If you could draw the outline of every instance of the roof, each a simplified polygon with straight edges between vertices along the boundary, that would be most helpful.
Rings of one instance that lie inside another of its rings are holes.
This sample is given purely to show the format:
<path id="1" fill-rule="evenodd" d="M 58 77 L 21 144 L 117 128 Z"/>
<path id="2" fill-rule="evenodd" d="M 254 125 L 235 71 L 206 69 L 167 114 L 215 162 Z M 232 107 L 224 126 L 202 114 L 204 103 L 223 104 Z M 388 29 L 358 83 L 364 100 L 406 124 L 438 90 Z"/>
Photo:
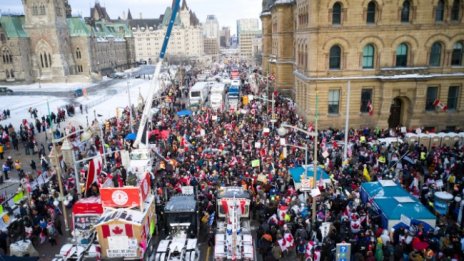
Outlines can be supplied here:
<path id="1" fill-rule="evenodd" d="M 24 31 L 23 26 L 25 22 L 25 16 L 18 16 L 11 15 L 7 16 L 1 16 L 0 19 L 0 24 L 3 28 L 8 38 L 24 38 L 28 37 L 27 33 Z"/>
<path id="2" fill-rule="evenodd" d="M 435 220 L 436 218 L 428 209 L 419 202 L 415 200 L 410 196 L 411 200 L 404 200 L 404 197 L 395 198 L 393 197 L 391 198 L 375 198 L 374 203 L 379 207 L 386 217 L 390 220 L 399 220 L 402 214 L 403 215 L 411 219 L 423 220 L 427 219 L 431 219 Z"/>
<path id="3" fill-rule="evenodd" d="M 148 29 L 150 27 L 156 28 L 160 25 L 161 21 L 160 19 L 132 19 L 128 21 L 129 23 L 129 27 L 131 28 L 144 27 Z"/>
<path id="4" fill-rule="evenodd" d="M 112 22 L 102 21 L 96 21 L 94 27 L 92 28 L 96 36 L 101 38 L 110 37 L 122 38 L 127 37 L 133 37 L 132 32 L 125 23 Z"/>
<path id="5" fill-rule="evenodd" d="M 165 207 L 165 211 L 166 213 L 185 212 L 192 212 L 196 210 L 196 206 L 197 204 L 195 199 L 193 195 L 178 195 L 171 197 L 169 201 L 166 203 Z"/>
<path id="6" fill-rule="evenodd" d="M 167 7 L 164 14 L 162 21 L 163 26 L 168 26 L 169 22 L 171 18 L 172 11 L 171 7 Z M 182 24 L 181 23 L 179 15 L 176 15 L 176 17 L 174 25 L 178 26 Z"/>
<path id="7" fill-rule="evenodd" d="M 392 181 L 384 180 L 386 181 L 376 182 L 366 182 L 361 184 L 361 188 L 367 193 L 368 197 L 368 198 L 389 197 L 398 197 L 409 196 L 410 194 L 406 191 L 399 185 L 397 184 Z"/>
<path id="8" fill-rule="evenodd" d="M 70 17 L 72 18 L 67 18 L 67 20 L 68 30 L 71 37 L 86 36 L 91 36 L 91 31 L 90 26 L 88 26 L 82 18 L 78 17 Z"/>
<path id="9" fill-rule="evenodd" d="M 219 192 L 218 196 L 219 200 L 221 198 L 242 198 L 251 199 L 251 197 L 249 191 L 245 190 L 241 187 L 224 187 L 223 186 L 222 191 Z"/>
<path id="10" fill-rule="evenodd" d="M 100 19 L 110 20 L 110 18 L 106 10 L 106 8 L 101 6 L 100 3 L 96 2 L 94 6 L 95 7 L 92 7 L 90 11 L 91 17 L 95 19 L 96 20 L 102 20 Z"/>
<path id="11" fill-rule="evenodd" d="M 134 224 L 138 225 L 142 223 L 144 218 L 147 214 L 149 207 L 153 204 L 154 198 L 153 194 L 146 199 L 144 203 L 144 207 L 143 211 L 138 210 L 134 209 L 124 208 L 114 209 L 110 209 L 104 212 L 97 222 L 96 226 L 102 225 L 108 223 L 112 221 L 120 221 L 126 223 Z"/>

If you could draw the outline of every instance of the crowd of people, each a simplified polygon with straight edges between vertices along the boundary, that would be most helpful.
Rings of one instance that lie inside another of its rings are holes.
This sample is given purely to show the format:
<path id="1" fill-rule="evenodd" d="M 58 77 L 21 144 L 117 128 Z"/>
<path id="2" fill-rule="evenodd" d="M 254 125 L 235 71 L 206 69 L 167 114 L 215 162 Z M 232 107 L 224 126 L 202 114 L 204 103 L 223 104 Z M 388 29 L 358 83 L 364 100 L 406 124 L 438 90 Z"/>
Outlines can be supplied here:
<path id="1" fill-rule="evenodd" d="M 464 260 L 463 199 L 464 147 L 462 143 L 429 148 L 418 143 L 402 143 L 380 144 L 377 139 L 394 136 L 403 139 L 404 133 L 399 129 L 349 129 L 349 144 L 343 144 L 344 130 L 328 129 L 319 130 L 317 139 L 318 163 L 330 176 L 330 182 L 315 181 L 321 193 L 316 199 L 296 189 L 288 169 L 314 161 L 313 149 L 315 138 L 291 129 L 283 136 L 278 130 L 283 122 L 313 132 L 312 123 L 307 123 L 297 115 L 295 102 L 276 94 L 275 110 L 276 122 L 270 122 L 271 106 L 257 99 L 242 103 L 237 110 L 214 110 L 202 105 L 190 115 L 178 116 L 177 112 L 185 108 L 186 93 L 181 91 L 178 86 L 170 85 L 160 96 L 170 96 L 170 100 L 153 102 L 160 110 L 149 120 L 149 140 L 156 148 L 156 162 L 153 173 L 153 183 L 157 196 L 158 211 L 170 196 L 181 192 L 181 187 L 189 185 L 197 187 L 201 216 L 212 216 L 217 209 L 217 193 L 222 186 L 241 186 L 252 194 L 251 218 L 258 226 L 255 244 L 256 250 L 263 260 L 334 260 L 336 244 L 342 242 L 351 243 L 352 260 Z M 455 196 L 446 215 L 437 215 L 437 225 L 434 229 L 420 224 L 395 229 L 382 227 L 381 217 L 371 202 L 363 202 L 360 197 L 361 182 L 391 179 L 408 191 L 433 213 L 433 192 L 446 191 Z M 141 117 L 141 108 L 125 108 L 121 116 L 105 120 L 101 132 L 96 130 L 92 138 L 84 142 L 72 142 L 77 160 L 93 156 L 105 151 L 106 164 L 99 179 L 101 185 L 109 178 L 116 187 L 132 183 L 131 174 L 123 167 L 120 150 L 131 150 L 133 141 L 124 139 L 131 132 L 130 109 L 137 124 Z M 53 186 L 40 187 L 32 193 L 32 206 L 21 206 L 28 215 L 23 221 L 24 233 L 43 239 L 47 237 L 54 245 L 53 235 L 60 233 L 61 225 L 56 217 L 60 213 L 54 201 L 57 189 Z M 32 109 L 31 116 L 35 120 L 23 122 L 16 137 L 23 142 L 26 152 L 39 154 L 41 168 L 50 176 L 50 166 L 45 158 L 46 148 L 34 143 L 34 135 L 45 130 L 53 123 L 62 121 L 73 113 L 69 108 L 51 116 L 37 117 L 37 112 Z M 67 190 L 76 194 L 76 188 L 71 185 L 75 169 L 64 164 L 64 180 Z M 14 145 L 12 136 L 17 133 L 8 126 L 1 131 L 4 146 Z M 80 183 L 85 182 L 86 166 L 81 164 Z M 86 195 L 98 195 L 98 184 L 94 184 Z M 312 222 L 312 200 L 316 200 L 316 222 Z M 252 94 L 246 81 L 241 90 L 242 95 Z M 348 148 L 348 160 L 343 159 L 344 145 Z M 307 147 L 308 153 L 303 150 L 285 144 Z M 77 126 L 68 133 L 81 129 L 82 135 L 84 128 Z M 55 136 L 63 136 L 65 131 L 56 131 Z M 99 125 L 96 118 L 92 125 Z M 209 243 L 214 244 L 213 235 Z M 0 158 L 3 150 L 0 144 Z M 260 164 L 252 165 L 258 159 Z M 214 223 L 209 231 L 214 231 Z"/>

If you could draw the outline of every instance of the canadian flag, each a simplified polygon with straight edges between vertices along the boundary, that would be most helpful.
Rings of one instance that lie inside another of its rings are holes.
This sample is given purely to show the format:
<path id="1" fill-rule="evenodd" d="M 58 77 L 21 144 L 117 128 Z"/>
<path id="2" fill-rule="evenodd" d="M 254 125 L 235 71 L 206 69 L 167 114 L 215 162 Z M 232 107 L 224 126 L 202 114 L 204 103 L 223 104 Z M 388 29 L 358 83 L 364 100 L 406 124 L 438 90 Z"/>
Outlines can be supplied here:
<path id="1" fill-rule="evenodd" d="M 276 214 L 273 214 L 268 220 L 268 224 L 278 224 L 278 219 Z"/>
<path id="2" fill-rule="evenodd" d="M 102 159 L 101 154 L 98 154 L 98 155 L 91 160 L 90 160 L 88 169 L 87 173 L 87 177 L 85 187 L 85 191 L 87 192 L 90 188 L 90 187 L 93 183 L 98 181 L 98 176 L 102 171 Z"/>
<path id="3" fill-rule="evenodd" d="M 130 238 L 134 237 L 133 236 L 132 224 L 111 224 L 109 225 L 102 225 L 102 233 L 104 238 L 106 238 L 110 236 L 126 236 Z"/>
<path id="4" fill-rule="evenodd" d="M 358 219 L 354 220 L 353 219 L 350 223 L 351 232 L 353 233 L 357 233 L 360 232 L 361 228 L 361 221 Z"/>
<path id="5" fill-rule="evenodd" d="M 305 256 L 306 260 L 308 260 L 313 257 L 313 251 L 315 244 L 315 242 L 313 241 L 309 241 L 306 246 Z"/>
<path id="6" fill-rule="evenodd" d="M 283 253 L 285 251 L 289 248 L 289 246 L 285 238 L 281 238 L 283 239 L 279 239 L 278 242 L 279 245 Z"/>
<path id="7" fill-rule="evenodd" d="M 442 111 L 447 111 L 448 108 L 447 105 L 443 104 L 439 99 L 437 99 L 433 102 L 433 106 L 434 106 L 441 110 Z"/>
<path id="8" fill-rule="evenodd" d="M 277 211 L 277 214 L 280 221 L 281 219 L 281 221 L 285 219 L 285 215 L 287 214 L 288 210 L 288 206 L 282 205 L 280 205 Z"/>
<path id="9" fill-rule="evenodd" d="M 286 241 L 288 249 L 289 248 L 293 247 L 294 243 L 294 238 L 292 234 L 288 232 L 284 234 L 284 238 Z"/>

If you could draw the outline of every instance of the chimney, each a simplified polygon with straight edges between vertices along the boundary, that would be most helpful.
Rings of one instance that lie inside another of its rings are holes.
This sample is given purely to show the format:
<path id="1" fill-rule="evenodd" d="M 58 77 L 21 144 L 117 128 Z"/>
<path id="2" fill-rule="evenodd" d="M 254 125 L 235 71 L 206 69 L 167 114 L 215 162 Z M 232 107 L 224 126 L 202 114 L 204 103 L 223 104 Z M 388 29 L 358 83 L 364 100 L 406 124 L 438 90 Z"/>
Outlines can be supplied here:
<path id="1" fill-rule="evenodd" d="M 143 19 L 142 12 L 140 12 L 139 17 L 140 15 L 140 19 Z"/>

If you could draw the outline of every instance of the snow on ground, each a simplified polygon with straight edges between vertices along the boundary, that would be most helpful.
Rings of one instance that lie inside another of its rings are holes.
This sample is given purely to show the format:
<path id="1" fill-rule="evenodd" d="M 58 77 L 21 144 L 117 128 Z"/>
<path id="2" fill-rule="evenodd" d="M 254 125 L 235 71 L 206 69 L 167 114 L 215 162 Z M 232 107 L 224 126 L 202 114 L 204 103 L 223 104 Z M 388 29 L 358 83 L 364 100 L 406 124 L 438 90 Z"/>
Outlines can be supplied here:
<path id="1" fill-rule="evenodd" d="M 22 120 L 27 119 L 28 121 L 32 120 L 28 111 L 29 107 L 37 108 L 39 118 L 43 115 L 48 114 L 48 106 L 51 110 L 56 112 L 59 107 L 62 107 L 69 103 L 66 99 L 49 96 L 0 96 L 0 112 L 3 112 L 4 109 L 10 109 L 11 117 L 5 120 L 0 121 L 0 124 L 5 125 L 11 124 L 18 130 Z"/>
<path id="2" fill-rule="evenodd" d="M 48 106 L 51 113 L 52 111 L 56 113 L 58 108 L 62 108 L 68 104 L 81 104 L 88 107 L 88 114 L 81 114 L 78 105 L 75 110 L 76 113 L 70 122 L 86 126 L 87 122 L 87 115 L 90 124 L 94 118 L 94 110 L 99 114 L 103 116 L 100 120 L 110 118 L 116 116 L 116 108 L 124 108 L 129 105 L 127 87 L 129 81 L 121 81 L 85 97 L 73 98 L 69 98 L 50 96 L 26 96 L 20 95 L 0 96 L 0 113 L 5 109 L 10 109 L 11 118 L 0 121 L 0 124 L 5 125 L 12 124 L 17 130 L 23 119 L 32 120 L 28 111 L 29 107 L 37 108 L 39 117 L 48 114 Z M 131 103 L 137 106 L 141 99 L 140 97 L 146 98 L 152 81 L 147 79 L 130 79 L 129 83 L 131 99 Z M 35 91 L 41 90 L 53 92 L 59 89 L 63 90 L 62 84 L 49 84 L 43 85 L 41 89 L 38 89 L 38 83 L 31 85 L 23 85 L 22 90 L 26 90 L 26 88 L 34 88 L 26 86 L 36 86 Z M 84 86 L 89 86 L 88 83 L 72 83 L 63 85 L 67 88 L 81 88 Z"/>
<path id="3" fill-rule="evenodd" d="M 12 85 L 7 87 L 11 89 L 14 91 L 35 91 L 54 92 L 58 92 L 75 90 L 81 88 L 87 88 L 93 85 L 95 85 L 95 83 L 41 83 L 39 88 L 39 83 L 32 83 L 34 84 L 20 85 Z"/>

